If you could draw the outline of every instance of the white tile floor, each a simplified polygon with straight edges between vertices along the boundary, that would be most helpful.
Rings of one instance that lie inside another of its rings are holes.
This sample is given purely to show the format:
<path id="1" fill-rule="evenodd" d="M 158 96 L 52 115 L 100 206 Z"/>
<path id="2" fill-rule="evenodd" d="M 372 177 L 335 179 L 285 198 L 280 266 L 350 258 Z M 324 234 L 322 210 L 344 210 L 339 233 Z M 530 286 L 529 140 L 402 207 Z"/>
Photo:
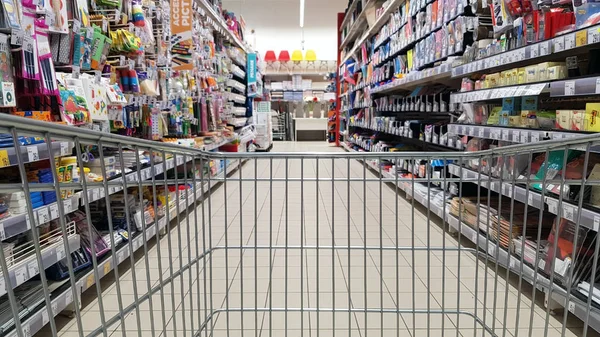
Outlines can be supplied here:
<path id="1" fill-rule="evenodd" d="M 519 296 L 518 279 L 512 275 L 506 282 L 504 269 L 496 279 L 495 265 L 486 266 L 465 252 L 440 252 L 380 250 L 379 247 L 408 246 L 425 247 L 428 240 L 436 247 L 444 241 L 449 250 L 458 247 L 456 239 L 443 231 L 438 218 L 430 220 L 391 188 L 376 181 L 325 181 L 331 177 L 376 178 L 356 160 L 326 159 L 317 160 L 281 159 L 249 161 L 205 202 L 204 212 L 210 231 L 202 233 L 202 208 L 190 216 L 190 231 L 185 220 L 172 231 L 170 252 L 166 235 L 148 253 L 150 285 L 157 286 L 159 276 L 169 277 L 169 267 L 176 271 L 192 257 L 198 256 L 196 239 L 202 251 L 211 237 L 213 247 L 255 245 L 274 249 L 217 250 L 212 253 L 206 269 L 195 265 L 152 297 L 152 308 L 148 300 L 126 316 L 124 321 L 107 326 L 108 336 L 192 336 L 210 311 L 220 308 L 204 331 L 216 337 L 328 336 L 487 336 L 468 314 L 441 314 L 439 309 L 475 314 L 500 336 L 545 336 L 561 336 L 562 315 L 547 318 L 545 309 L 538 304 L 544 300 L 539 292 L 535 303 L 531 301 L 532 288 L 524 283 Z M 131 269 L 120 266 L 120 285 L 124 306 L 135 302 L 134 283 L 139 296 L 147 291 L 148 285 L 144 257 L 140 257 L 135 267 L 137 283 L 133 281 Z M 96 294 L 94 288 L 83 296 L 82 322 L 84 335 L 101 326 L 100 309 Z M 115 280 L 108 277 L 102 281 L 103 310 L 108 319 L 119 312 Z M 277 143 L 272 151 L 317 152 L 342 151 L 323 143 Z M 79 336 L 76 319 L 62 320 L 61 336 Z M 581 336 L 582 323 L 569 315 L 565 336 Z M 286 178 L 286 171 L 290 181 L 235 181 L 240 175 L 245 178 Z M 295 178 L 315 178 L 317 174 L 323 181 L 301 181 Z M 330 249 L 333 241 L 338 248 L 350 245 L 353 249 Z M 241 313 L 239 308 L 260 308 Z M 163 270 L 158 265 L 159 247 Z M 597 336 L 590 328 L 587 336 Z M 277 308 L 290 308 L 287 313 Z M 413 308 L 421 313 L 409 313 Z M 401 310 L 400 316 L 391 310 Z"/>

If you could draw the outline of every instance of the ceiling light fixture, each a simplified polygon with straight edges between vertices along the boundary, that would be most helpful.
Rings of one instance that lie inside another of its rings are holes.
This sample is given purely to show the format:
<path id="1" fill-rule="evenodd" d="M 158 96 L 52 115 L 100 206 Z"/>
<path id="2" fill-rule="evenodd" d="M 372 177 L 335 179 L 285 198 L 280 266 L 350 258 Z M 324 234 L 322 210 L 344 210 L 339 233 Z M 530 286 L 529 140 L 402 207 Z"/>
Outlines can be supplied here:
<path id="1" fill-rule="evenodd" d="M 300 27 L 303 28 L 304 26 L 304 14 L 305 4 L 305 0 L 300 0 Z"/>

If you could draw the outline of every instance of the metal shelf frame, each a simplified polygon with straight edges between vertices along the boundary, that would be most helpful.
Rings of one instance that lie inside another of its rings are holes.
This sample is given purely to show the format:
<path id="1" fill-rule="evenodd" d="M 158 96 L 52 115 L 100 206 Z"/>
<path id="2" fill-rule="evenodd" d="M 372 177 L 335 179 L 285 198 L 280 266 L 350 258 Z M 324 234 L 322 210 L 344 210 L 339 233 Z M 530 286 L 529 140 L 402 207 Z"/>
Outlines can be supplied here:
<path id="1" fill-rule="evenodd" d="M 542 274 L 537 272 L 529 265 L 521 262 L 521 257 L 512 254 L 504 248 L 499 246 L 483 233 L 479 232 L 449 213 L 451 208 L 447 207 L 445 214 L 442 209 L 433 203 L 429 202 L 418 193 L 413 193 L 409 183 L 405 182 L 398 182 L 398 187 L 425 207 L 429 207 L 430 211 L 438 216 L 451 227 L 477 246 L 482 251 L 487 252 L 490 261 L 495 261 L 503 267 L 515 273 L 524 275 L 523 280 L 533 285 L 535 283 L 537 289 L 543 292 L 548 297 L 551 288 L 551 299 L 561 305 L 578 318 L 585 320 L 588 314 L 587 305 L 577 297 L 571 294 L 567 294 L 564 288 L 556 284 L 550 284 L 549 279 Z M 600 309 L 594 308 L 589 314 L 589 326 L 595 330 L 600 330 Z M 380 171 L 384 178 L 395 178 L 394 174 L 381 170 L 376 163 L 367 162 L 363 163 L 379 174 Z M 349 148 L 343 143 L 345 151 L 355 152 Z"/>
<path id="2" fill-rule="evenodd" d="M 158 220 L 156 224 L 148 224 L 145 230 L 145 236 L 140 233 L 131 239 L 134 253 L 145 245 L 144 238 L 148 241 L 167 226 L 167 218 L 173 220 L 177 215 L 177 209 L 184 213 L 188 204 L 200 199 L 206 193 L 210 193 L 207 180 L 203 185 L 197 182 L 195 194 L 188 189 L 180 198 L 185 198 L 179 202 L 179 208 L 175 207 L 169 210 L 169 217 L 165 216 Z M 52 299 L 52 312 L 56 315 L 73 305 L 81 305 L 81 294 L 86 290 L 95 285 L 94 270 L 89 270 L 84 274 L 79 276 L 76 286 L 76 290 L 77 298 L 74 302 L 73 295 L 73 290 L 70 286 L 60 290 L 59 294 L 53 294 Z M 31 336 L 42 329 L 49 321 L 46 306 L 42 304 L 35 313 L 21 323 L 24 331 L 27 330 Z M 98 277 L 101 278 L 110 273 L 114 268 L 112 255 L 109 252 L 97 266 Z M 238 169 L 240 165 L 240 161 L 234 161 L 227 163 L 225 170 L 211 178 L 212 183 L 210 188 L 214 188 L 225 175 L 226 171 L 228 175 Z M 129 246 L 125 245 L 116 251 L 116 259 L 119 264 L 129 258 L 130 254 Z M 16 331 L 7 334 L 8 337 L 17 337 Z"/>

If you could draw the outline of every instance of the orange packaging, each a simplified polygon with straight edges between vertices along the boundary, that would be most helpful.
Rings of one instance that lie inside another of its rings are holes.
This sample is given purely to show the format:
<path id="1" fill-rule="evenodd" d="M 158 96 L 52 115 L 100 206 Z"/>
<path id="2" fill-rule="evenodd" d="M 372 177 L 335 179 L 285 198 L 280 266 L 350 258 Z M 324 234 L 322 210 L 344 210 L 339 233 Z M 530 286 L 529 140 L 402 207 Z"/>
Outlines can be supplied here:
<path id="1" fill-rule="evenodd" d="M 12 111 L 11 114 L 32 119 L 43 121 L 52 122 L 51 112 L 49 111 Z"/>

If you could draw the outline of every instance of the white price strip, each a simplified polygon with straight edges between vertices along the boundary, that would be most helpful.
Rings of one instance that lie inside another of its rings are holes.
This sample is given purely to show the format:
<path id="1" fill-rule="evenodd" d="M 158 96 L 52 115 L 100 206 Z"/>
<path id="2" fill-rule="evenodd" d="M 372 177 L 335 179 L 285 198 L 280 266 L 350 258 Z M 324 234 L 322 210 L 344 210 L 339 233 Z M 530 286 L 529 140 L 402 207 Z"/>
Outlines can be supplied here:
<path id="1" fill-rule="evenodd" d="M 530 54 L 531 58 L 535 58 L 539 57 L 540 52 L 539 48 L 540 46 L 539 44 L 535 44 L 530 47 Z"/>
<path id="2" fill-rule="evenodd" d="M 0 276 L 0 295 L 2 295 L 6 293 L 6 289 L 4 277 L 2 276 Z"/>
<path id="3" fill-rule="evenodd" d="M 593 222 L 594 220 L 593 227 L 594 231 L 598 231 L 600 228 L 600 217 L 596 215 L 595 214 Z"/>
<path id="4" fill-rule="evenodd" d="M 528 135 L 529 135 L 528 131 L 522 131 L 521 134 L 520 142 L 523 143 L 528 143 Z"/>
<path id="5" fill-rule="evenodd" d="M 72 303 L 73 301 L 73 292 L 71 291 L 67 291 L 65 297 L 65 302 L 67 305 Z"/>
<path id="6" fill-rule="evenodd" d="M 595 92 L 596 94 L 600 94 L 600 78 L 598 78 L 596 79 L 595 88 Z"/>
<path id="7" fill-rule="evenodd" d="M 39 270 L 38 266 L 37 261 L 32 261 L 28 266 L 28 270 L 30 277 L 32 277 L 39 274 Z"/>
<path id="8" fill-rule="evenodd" d="M 6 239 L 5 231 L 4 228 L 4 224 L 2 223 L 0 223 L 0 241 L 2 241 Z"/>
<path id="9" fill-rule="evenodd" d="M 540 43 L 540 49 L 539 54 L 540 56 L 544 56 L 550 54 L 550 41 L 545 41 Z"/>
<path id="10" fill-rule="evenodd" d="M 59 217 L 58 204 L 55 203 L 49 206 L 50 219 L 56 219 Z"/>
<path id="11" fill-rule="evenodd" d="M 484 129 L 485 131 L 484 127 L 479 127 L 478 130 L 478 136 L 481 138 L 485 137 L 484 136 Z"/>
<path id="12" fill-rule="evenodd" d="M 600 27 L 592 27 L 587 30 L 587 44 L 599 43 L 600 41 Z"/>
<path id="13" fill-rule="evenodd" d="M 11 45 L 22 46 L 23 42 L 24 34 L 23 30 L 19 29 L 12 29 L 11 32 Z"/>
<path id="14" fill-rule="evenodd" d="M 65 252 L 64 246 L 61 245 L 57 247 L 56 250 L 57 261 L 61 261 L 62 259 L 66 257 Z"/>
<path id="15" fill-rule="evenodd" d="M 534 142 L 538 142 L 539 140 L 539 133 L 535 132 L 534 131 L 531 135 L 531 140 L 532 144 Z"/>
<path id="16" fill-rule="evenodd" d="M 503 130 L 502 131 L 502 140 L 509 140 L 509 130 L 505 130 L 507 129 Z"/>
<path id="17" fill-rule="evenodd" d="M 38 220 L 39 220 L 38 224 L 44 224 L 50 221 L 51 220 L 48 208 L 47 207 L 43 207 L 37 211 Z"/>
<path id="18" fill-rule="evenodd" d="M 518 143 L 520 140 L 520 133 L 518 131 L 514 130 L 512 136 L 512 138 L 513 142 Z"/>
<path id="19" fill-rule="evenodd" d="M 120 263 L 124 261 L 125 261 L 126 257 L 126 252 L 127 251 L 123 250 L 118 253 L 118 262 Z"/>
<path id="20" fill-rule="evenodd" d="M 564 38 L 564 50 L 568 50 L 576 47 L 576 34 L 574 33 L 569 33 L 571 34 L 567 34 Z"/>
<path id="21" fill-rule="evenodd" d="M 575 312 L 575 303 L 571 301 L 569 301 L 568 310 L 570 312 L 574 314 Z"/>
<path id="22" fill-rule="evenodd" d="M 70 154 L 71 154 L 71 150 L 68 142 L 61 142 L 60 145 L 60 155 L 62 156 L 66 156 Z"/>
<path id="23" fill-rule="evenodd" d="M 567 220 L 574 221 L 574 219 L 573 208 L 569 205 L 563 205 L 563 213 L 564 213 L 563 217 L 567 219 Z"/>
<path id="24" fill-rule="evenodd" d="M 566 96 L 570 96 L 575 95 L 575 81 L 567 81 L 565 82 L 564 95 Z"/>
<path id="25" fill-rule="evenodd" d="M 48 324 L 49 320 L 48 310 L 45 308 L 43 309 L 42 310 L 42 319 L 43 325 L 44 325 Z"/>
<path id="26" fill-rule="evenodd" d="M 27 274 L 27 269 L 24 267 L 22 267 L 14 271 L 15 279 L 16 279 L 15 286 L 18 286 L 22 284 L 28 279 Z"/>
<path id="27" fill-rule="evenodd" d="M 554 38 L 552 42 L 553 42 L 553 52 L 556 53 L 560 52 L 564 50 L 565 50 L 565 36 L 561 36 Z"/>
<path id="28" fill-rule="evenodd" d="M 533 197 L 532 193 L 529 193 L 528 198 L 528 204 L 531 206 L 533 206 Z"/>
<path id="29" fill-rule="evenodd" d="M 64 212 L 66 213 L 70 213 L 72 211 L 73 205 L 73 201 L 70 199 L 66 199 L 68 200 L 64 200 L 63 203 Z"/>
<path id="30" fill-rule="evenodd" d="M 558 203 L 556 200 L 547 198 L 546 202 L 548 205 L 548 209 L 550 213 L 554 214 L 558 214 Z"/>
<path id="31" fill-rule="evenodd" d="M 28 146 L 27 149 L 28 156 L 29 162 L 39 161 L 39 155 L 37 146 Z"/>

